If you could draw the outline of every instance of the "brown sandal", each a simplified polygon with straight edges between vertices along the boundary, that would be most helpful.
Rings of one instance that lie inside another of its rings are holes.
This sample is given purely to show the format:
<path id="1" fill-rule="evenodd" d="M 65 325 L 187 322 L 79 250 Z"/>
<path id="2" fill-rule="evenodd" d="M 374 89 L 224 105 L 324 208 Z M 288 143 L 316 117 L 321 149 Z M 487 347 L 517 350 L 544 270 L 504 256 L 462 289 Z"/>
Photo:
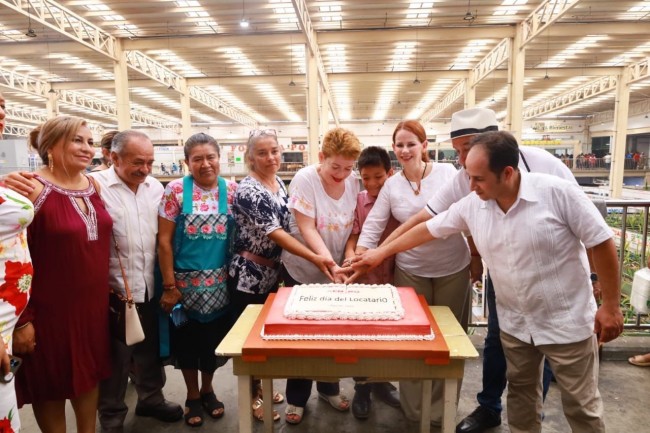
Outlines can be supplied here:
<path id="1" fill-rule="evenodd" d="M 252 407 L 253 411 L 253 417 L 259 421 L 264 421 L 263 400 L 258 398 L 253 401 Z M 273 421 L 277 421 L 280 420 L 280 416 L 277 411 L 273 410 Z"/>

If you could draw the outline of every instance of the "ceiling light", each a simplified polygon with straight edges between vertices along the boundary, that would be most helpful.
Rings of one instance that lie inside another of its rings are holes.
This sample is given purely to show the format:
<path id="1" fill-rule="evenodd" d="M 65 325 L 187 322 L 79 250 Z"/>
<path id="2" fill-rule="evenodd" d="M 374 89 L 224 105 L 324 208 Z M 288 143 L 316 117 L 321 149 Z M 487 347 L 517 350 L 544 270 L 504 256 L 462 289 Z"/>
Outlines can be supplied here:
<path id="1" fill-rule="evenodd" d="M 174 87 L 171 83 L 168 87 L 168 90 L 174 90 Z"/>
<path id="2" fill-rule="evenodd" d="M 33 28 L 29 28 L 25 34 L 25 36 L 32 38 L 37 37 L 37 35 Z"/>
<path id="3" fill-rule="evenodd" d="M 413 84 L 418 85 L 422 82 L 416 77 L 413 82 Z"/>
<path id="4" fill-rule="evenodd" d="M 290 82 L 288 85 L 291 87 L 295 87 L 296 85 L 294 81 L 293 80 L 292 78 Z"/>
<path id="5" fill-rule="evenodd" d="M 463 18 L 464 21 L 468 21 L 470 24 L 476 19 L 476 15 L 471 12 L 471 5 L 470 1 L 472 0 L 468 0 L 467 7 L 467 11 Z"/>
<path id="6" fill-rule="evenodd" d="M 49 94 L 53 94 L 57 92 L 51 87 L 48 91 Z"/>
<path id="7" fill-rule="evenodd" d="M 249 26 L 249 21 L 247 19 L 243 18 L 242 18 L 240 22 L 240 27 L 244 28 L 248 28 Z"/>
<path id="8" fill-rule="evenodd" d="M 545 80 L 549 80 L 550 78 L 547 72 L 546 72 L 544 77 L 542 78 Z"/>

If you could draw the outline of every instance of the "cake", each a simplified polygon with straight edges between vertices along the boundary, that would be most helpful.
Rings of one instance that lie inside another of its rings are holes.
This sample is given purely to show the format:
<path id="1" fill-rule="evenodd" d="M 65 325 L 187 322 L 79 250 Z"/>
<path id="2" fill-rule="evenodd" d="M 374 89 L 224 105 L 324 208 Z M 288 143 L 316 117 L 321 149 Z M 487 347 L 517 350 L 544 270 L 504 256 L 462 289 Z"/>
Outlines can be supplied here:
<path id="1" fill-rule="evenodd" d="M 284 316 L 289 319 L 326 320 L 398 320 L 404 318 L 404 310 L 397 290 L 393 285 L 333 284 L 324 285 L 318 284 L 294 286 L 284 308 Z"/>
<path id="2" fill-rule="evenodd" d="M 264 340 L 356 340 L 401 341 L 433 340 L 434 336 L 429 319 L 415 291 L 411 288 L 396 288 L 392 286 L 343 285 L 326 284 L 322 285 L 305 285 L 292 288 L 284 287 L 278 290 L 262 327 L 261 335 Z"/>

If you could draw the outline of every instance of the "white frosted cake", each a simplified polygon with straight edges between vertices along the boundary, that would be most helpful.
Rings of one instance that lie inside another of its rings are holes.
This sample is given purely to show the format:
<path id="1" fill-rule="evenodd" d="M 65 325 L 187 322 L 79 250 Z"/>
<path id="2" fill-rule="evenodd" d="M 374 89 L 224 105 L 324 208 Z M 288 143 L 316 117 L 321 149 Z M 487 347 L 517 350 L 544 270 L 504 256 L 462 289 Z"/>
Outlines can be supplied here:
<path id="1" fill-rule="evenodd" d="M 435 337 L 423 303 L 412 288 L 385 286 L 347 285 L 325 284 L 327 285 L 301 285 L 293 287 L 281 287 L 275 295 L 272 301 L 261 331 L 261 337 L 266 340 L 341 340 L 364 341 L 410 341 L 433 340 Z"/>
<path id="2" fill-rule="evenodd" d="M 337 284 L 310 284 L 294 286 L 284 308 L 284 316 L 289 319 L 308 320 L 370 320 L 374 321 L 393 320 L 401 320 L 404 316 L 404 309 L 396 287 L 391 285 Z"/>

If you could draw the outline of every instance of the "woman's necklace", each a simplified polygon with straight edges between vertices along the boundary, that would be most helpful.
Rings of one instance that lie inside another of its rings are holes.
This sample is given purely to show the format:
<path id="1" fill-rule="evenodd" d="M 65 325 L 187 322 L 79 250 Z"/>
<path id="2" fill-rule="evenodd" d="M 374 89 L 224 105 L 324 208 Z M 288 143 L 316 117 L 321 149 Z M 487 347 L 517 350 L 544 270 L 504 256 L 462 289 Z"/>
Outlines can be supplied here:
<path id="1" fill-rule="evenodd" d="M 408 178 L 406 174 L 406 170 L 403 170 L 403 173 L 406 180 L 416 196 L 420 194 L 421 188 L 421 184 L 422 180 L 424 177 L 428 163 L 425 163 L 424 167 L 420 181 L 416 183 L 417 185 L 417 189 L 413 187 L 412 183 L 411 182 Z"/>

